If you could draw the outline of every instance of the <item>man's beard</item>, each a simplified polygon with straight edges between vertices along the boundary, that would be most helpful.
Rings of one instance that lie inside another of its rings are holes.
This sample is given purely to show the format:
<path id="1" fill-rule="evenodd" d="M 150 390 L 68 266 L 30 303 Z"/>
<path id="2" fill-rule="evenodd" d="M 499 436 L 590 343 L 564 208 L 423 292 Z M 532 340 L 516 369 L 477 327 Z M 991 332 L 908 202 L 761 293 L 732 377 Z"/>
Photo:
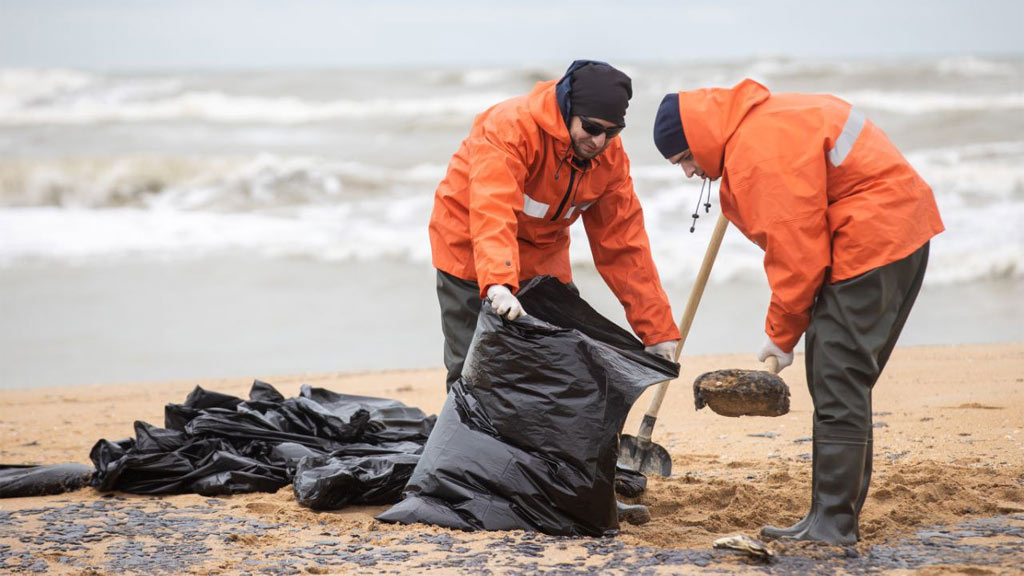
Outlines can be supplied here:
<path id="1" fill-rule="evenodd" d="M 592 153 L 588 153 L 582 149 L 581 145 L 573 141 L 573 146 L 575 154 L 579 158 L 588 160 L 592 159 L 598 155 L 603 151 L 603 147 L 598 149 Z"/>

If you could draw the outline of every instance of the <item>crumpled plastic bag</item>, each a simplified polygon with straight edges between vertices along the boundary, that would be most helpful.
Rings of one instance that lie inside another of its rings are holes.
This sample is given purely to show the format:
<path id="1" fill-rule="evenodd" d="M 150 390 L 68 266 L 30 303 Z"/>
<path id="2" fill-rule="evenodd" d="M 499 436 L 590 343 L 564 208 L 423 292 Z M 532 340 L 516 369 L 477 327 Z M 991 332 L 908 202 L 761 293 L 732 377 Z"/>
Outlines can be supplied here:
<path id="1" fill-rule="evenodd" d="M 286 398 L 268 383 L 255 381 L 247 400 L 196 387 L 183 404 L 168 404 L 165 409 L 165 429 L 139 421 L 135 423 L 135 439 L 97 441 L 90 454 L 96 471 L 92 484 L 101 491 L 117 490 L 141 494 L 197 493 L 209 496 L 253 492 L 273 492 L 292 482 L 299 468 L 309 477 L 329 478 L 345 493 L 331 494 L 325 481 L 302 484 L 312 489 L 294 487 L 299 504 L 324 509 L 349 503 L 396 501 L 434 424 L 435 418 L 395 400 L 342 394 L 304 384 L 298 397 Z M 329 468 L 318 473 L 314 469 L 319 464 Z"/>
<path id="2" fill-rule="evenodd" d="M 88 485 L 95 469 L 84 464 L 70 463 L 63 464 L 38 466 L 32 465 L 0 465 L 0 498 L 11 498 L 59 494 L 76 490 Z"/>
<path id="3" fill-rule="evenodd" d="M 360 456 L 325 457 L 315 456 L 303 458 L 298 464 L 293 481 L 293 489 L 297 499 L 305 506 L 318 510 L 332 510 L 355 504 L 389 504 L 399 500 L 401 493 L 420 458 L 418 454 L 395 453 Z"/>
<path id="4" fill-rule="evenodd" d="M 633 403 L 647 387 L 678 376 L 679 365 L 644 352 L 642 342 L 599 314 L 569 288 L 552 277 L 538 277 L 522 288 L 517 296 L 529 315 L 509 323 L 484 304 L 461 378 L 455 382 L 409 482 L 404 500 L 376 517 L 381 521 L 407 523 L 419 522 L 466 530 L 531 530 L 554 535 L 597 536 L 617 533 L 618 525 L 614 492 L 618 435 Z"/>

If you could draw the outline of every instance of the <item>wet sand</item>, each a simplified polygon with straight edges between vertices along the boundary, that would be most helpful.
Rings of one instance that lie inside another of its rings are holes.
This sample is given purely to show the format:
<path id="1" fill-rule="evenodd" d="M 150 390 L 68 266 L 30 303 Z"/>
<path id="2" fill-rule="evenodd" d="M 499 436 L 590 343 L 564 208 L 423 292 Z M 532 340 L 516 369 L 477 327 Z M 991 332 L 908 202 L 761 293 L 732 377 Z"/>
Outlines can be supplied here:
<path id="1" fill-rule="evenodd" d="M 711 550 L 714 538 L 735 533 L 754 534 L 765 523 L 788 524 L 804 514 L 809 496 L 811 404 L 802 369 L 789 368 L 782 374 L 792 390 L 792 412 L 779 418 L 725 418 L 706 410 L 694 412 L 691 383 L 702 372 L 723 368 L 756 368 L 752 358 L 734 355 L 685 357 L 680 379 L 668 394 L 653 438 L 673 454 L 673 477 L 650 480 L 647 493 L 635 501 L 650 505 L 653 521 L 645 526 L 624 526 L 619 537 L 607 539 L 563 539 L 523 533 L 461 533 L 430 527 L 402 527 L 377 523 L 372 517 L 386 507 L 362 507 L 318 513 L 297 506 L 289 486 L 274 494 L 253 494 L 214 499 L 193 495 L 153 498 L 121 494 L 103 495 L 88 489 L 59 496 L 0 500 L 0 571 L 66 574 L 138 572 L 159 573 L 479 573 L 584 572 L 680 573 L 711 569 L 726 573 L 756 571 L 761 567 L 731 552 Z M 859 572 L 1005 574 L 1020 570 L 1024 542 L 1024 343 L 972 346 L 898 348 L 875 391 L 875 469 L 872 488 L 861 519 L 862 543 L 847 550 L 794 545 L 777 546 L 776 568 L 784 572 Z M 195 385 L 244 397 L 253 378 L 271 381 L 284 395 L 295 395 L 302 382 L 350 393 L 393 397 L 436 414 L 444 401 L 441 370 L 351 374 L 325 373 L 106 386 L 4 390 L 0 398 L 0 463 L 88 462 L 88 451 L 99 438 L 117 439 L 131 435 L 134 419 L 162 425 L 164 403 L 180 402 Z M 640 399 L 625 428 L 636 431 L 647 397 Z"/>

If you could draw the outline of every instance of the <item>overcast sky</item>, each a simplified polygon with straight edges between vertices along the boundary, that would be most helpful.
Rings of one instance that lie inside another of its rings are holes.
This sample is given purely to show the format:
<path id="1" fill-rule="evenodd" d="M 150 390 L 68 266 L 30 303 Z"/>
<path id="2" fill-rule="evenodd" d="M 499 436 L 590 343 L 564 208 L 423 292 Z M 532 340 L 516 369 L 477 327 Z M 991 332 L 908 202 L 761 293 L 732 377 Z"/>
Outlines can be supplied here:
<path id="1" fill-rule="evenodd" d="M 0 0 L 0 67 L 67 67 L 107 70 L 295 68 L 404 66 L 515 65 L 561 62 L 580 57 L 639 62 L 704 59 L 731 59 L 764 55 L 820 58 L 1024 53 L 1024 0 L 854 0 L 589 1 L 529 0 L 517 1 L 379 0 Z"/>

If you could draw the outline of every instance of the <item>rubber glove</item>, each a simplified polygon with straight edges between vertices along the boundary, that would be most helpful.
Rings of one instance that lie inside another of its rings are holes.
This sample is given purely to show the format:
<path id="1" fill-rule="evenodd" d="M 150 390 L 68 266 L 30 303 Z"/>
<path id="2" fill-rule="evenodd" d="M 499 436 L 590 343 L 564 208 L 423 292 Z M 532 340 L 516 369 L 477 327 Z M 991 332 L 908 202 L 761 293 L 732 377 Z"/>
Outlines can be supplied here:
<path id="1" fill-rule="evenodd" d="M 487 290 L 487 295 L 491 302 L 491 307 L 501 316 L 511 321 L 526 314 L 521 304 L 518 300 L 505 285 L 491 285 Z"/>
<path id="2" fill-rule="evenodd" d="M 671 340 L 645 347 L 645 352 L 661 357 L 670 361 L 675 361 L 674 358 L 675 350 L 678 344 L 679 340 Z"/>
<path id="3" fill-rule="evenodd" d="M 764 362 L 770 356 L 774 356 L 778 359 L 779 373 L 785 368 L 792 364 L 794 357 L 793 352 L 783 352 L 769 337 L 758 354 L 759 361 Z"/>

